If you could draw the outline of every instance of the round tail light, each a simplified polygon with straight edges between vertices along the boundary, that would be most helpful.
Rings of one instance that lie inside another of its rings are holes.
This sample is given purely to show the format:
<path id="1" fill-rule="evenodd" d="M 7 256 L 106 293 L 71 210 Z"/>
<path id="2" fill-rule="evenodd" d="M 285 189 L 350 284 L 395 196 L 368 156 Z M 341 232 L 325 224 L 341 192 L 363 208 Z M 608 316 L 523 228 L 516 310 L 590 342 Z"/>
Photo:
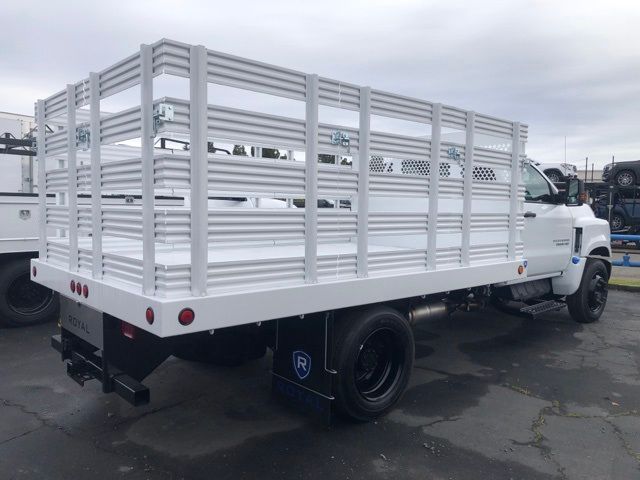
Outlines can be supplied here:
<path id="1" fill-rule="evenodd" d="M 82 289 L 82 293 L 85 298 L 87 298 L 89 294 L 89 290 L 88 285 L 85 284 Z"/>
<path id="2" fill-rule="evenodd" d="M 71 280 L 70 283 L 70 288 L 71 292 L 75 292 L 76 286 L 76 282 L 73 280 Z"/>
<path id="3" fill-rule="evenodd" d="M 153 324 L 154 320 L 154 312 L 152 308 L 150 307 L 149 306 L 146 310 L 145 315 L 147 321 L 150 325 Z"/>
<path id="4" fill-rule="evenodd" d="M 193 321 L 195 317 L 195 314 L 193 310 L 189 308 L 184 308 L 186 309 L 181 310 L 178 316 L 179 323 L 185 326 L 186 326 L 190 325 Z"/>

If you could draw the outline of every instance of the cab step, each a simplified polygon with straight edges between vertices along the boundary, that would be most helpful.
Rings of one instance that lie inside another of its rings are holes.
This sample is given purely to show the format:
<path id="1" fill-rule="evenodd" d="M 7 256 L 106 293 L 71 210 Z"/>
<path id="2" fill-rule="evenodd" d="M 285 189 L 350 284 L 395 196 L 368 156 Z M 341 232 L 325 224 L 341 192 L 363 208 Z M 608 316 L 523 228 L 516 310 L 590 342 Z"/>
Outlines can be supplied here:
<path id="1" fill-rule="evenodd" d="M 527 306 L 520 309 L 521 313 L 535 317 L 544 313 L 548 312 L 557 311 L 562 309 L 566 307 L 566 303 L 561 301 L 553 300 L 548 300 L 532 305 Z"/>

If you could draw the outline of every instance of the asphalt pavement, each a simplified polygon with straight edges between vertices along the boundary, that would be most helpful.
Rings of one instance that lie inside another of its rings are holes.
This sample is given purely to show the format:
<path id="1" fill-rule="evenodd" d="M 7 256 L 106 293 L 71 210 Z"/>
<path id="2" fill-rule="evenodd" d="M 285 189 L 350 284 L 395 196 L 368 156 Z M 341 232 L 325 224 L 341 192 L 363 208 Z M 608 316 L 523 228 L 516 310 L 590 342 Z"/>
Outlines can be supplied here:
<path id="1" fill-rule="evenodd" d="M 135 409 L 114 395 L 103 395 L 96 381 L 82 388 L 67 377 L 58 354 L 49 347 L 49 336 L 57 331 L 54 323 L 31 328 L 0 330 L 0 479 L 285 479 L 640 479 L 640 293 L 611 291 L 607 309 L 599 324 L 583 325 L 573 323 L 565 311 L 531 320 L 492 311 L 454 315 L 451 319 L 422 325 L 417 331 L 417 357 L 411 385 L 398 407 L 386 417 L 370 424 L 354 424 L 338 419 L 329 429 L 279 404 L 270 395 L 269 358 L 236 368 L 219 368 L 171 358 L 144 381 L 151 388 L 152 404 Z"/>

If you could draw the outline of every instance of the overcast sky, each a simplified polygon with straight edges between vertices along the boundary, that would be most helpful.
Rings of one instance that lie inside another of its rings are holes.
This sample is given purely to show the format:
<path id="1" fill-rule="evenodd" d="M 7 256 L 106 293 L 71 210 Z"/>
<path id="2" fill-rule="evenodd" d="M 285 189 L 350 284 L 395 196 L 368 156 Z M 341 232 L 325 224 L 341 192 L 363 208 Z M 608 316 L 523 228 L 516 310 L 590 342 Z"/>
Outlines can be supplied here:
<path id="1" fill-rule="evenodd" d="M 599 167 L 616 155 L 616 161 L 640 159 L 640 1 L 451 1 L 370 0 L 366 1 L 205 1 L 31 1 L 4 2 L 0 38 L 0 111 L 32 113 L 34 99 L 45 97 L 136 51 L 141 43 L 150 43 L 165 37 L 351 82 L 388 90 L 528 123 L 530 128 L 528 156 L 547 162 L 564 160 L 564 135 L 567 139 L 567 160 L 583 166 L 586 155 Z"/>

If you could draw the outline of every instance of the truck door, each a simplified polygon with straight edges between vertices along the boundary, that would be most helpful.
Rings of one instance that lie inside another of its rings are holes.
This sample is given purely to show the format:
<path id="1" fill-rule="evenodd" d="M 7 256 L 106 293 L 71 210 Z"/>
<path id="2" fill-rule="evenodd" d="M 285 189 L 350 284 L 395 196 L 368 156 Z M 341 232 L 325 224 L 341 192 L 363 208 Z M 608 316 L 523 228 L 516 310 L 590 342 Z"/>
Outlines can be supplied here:
<path id="1" fill-rule="evenodd" d="M 525 188 L 525 201 L 524 208 L 525 212 L 523 237 L 524 247 L 524 256 L 528 263 L 527 271 L 529 276 L 540 275 L 563 271 L 571 259 L 572 219 L 569 209 L 565 204 L 555 204 L 554 192 L 548 180 L 533 165 L 526 165 L 523 174 L 523 181 Z"/>

